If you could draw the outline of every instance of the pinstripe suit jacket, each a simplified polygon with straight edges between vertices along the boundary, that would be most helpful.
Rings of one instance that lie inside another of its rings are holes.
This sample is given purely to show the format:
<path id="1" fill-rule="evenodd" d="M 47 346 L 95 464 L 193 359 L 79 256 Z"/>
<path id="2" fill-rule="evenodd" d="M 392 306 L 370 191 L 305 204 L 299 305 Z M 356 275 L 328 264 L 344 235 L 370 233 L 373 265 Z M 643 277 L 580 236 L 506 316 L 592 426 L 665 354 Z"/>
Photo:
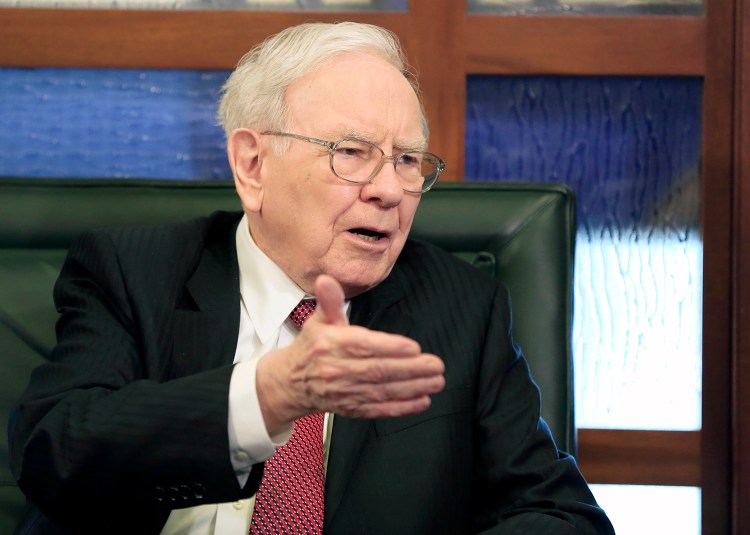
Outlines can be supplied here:
<path id="1" fill-rule="evenodd" d="M 25 533 L 159 533 L 171 509 L 241 499 L 255 493 L 263 468 L 256 465 L 246 486 L 240 489 L 228 458 L 227 395 L 239 326 L 239 278 L 233 232 L 241 214 L 218 212 L 208 218 L 170 225 L 94 231 L 84 235 L 72 246 L 55 289 L 55 302 L 61 314 L 52 362 L 36 370 L 14 414 L 11 429 L 12 469 L 33 505 Z M 454 534 L 487 530 L 510 534 L 611 533 L 611 525 L 594 501 L 572 458 L 557 450 L 539 413 L 540 399 L 525 362 L 511 339 L 509 297 L 498 282 L 432 246 L 409 241 L 389 277 L 378 287 L 352 300 L 351 323 L 409 336 L 446 362 L 446 387 L 423 414 L 367 421 L 337 417 L 332 438 L 326 489 L 325 533 Z"/>

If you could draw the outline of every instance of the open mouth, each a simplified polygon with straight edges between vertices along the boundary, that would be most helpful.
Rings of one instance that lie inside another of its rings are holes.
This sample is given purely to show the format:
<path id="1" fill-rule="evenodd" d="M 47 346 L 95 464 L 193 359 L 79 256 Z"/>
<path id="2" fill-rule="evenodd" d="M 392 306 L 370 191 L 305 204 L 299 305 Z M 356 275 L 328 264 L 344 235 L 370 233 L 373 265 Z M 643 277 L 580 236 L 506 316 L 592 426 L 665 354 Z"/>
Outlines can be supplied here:
<path id="1" fill-rule="evenodd" d="M 360 228 L 356 228 L 352 229 L 349 229 L 349 232 L 354 234 L 360 238 L 366 241 L 372 242 L 376 242 L 381 239 L 386 237 L 387 234 L 376 231 L 370 229 Z"/>

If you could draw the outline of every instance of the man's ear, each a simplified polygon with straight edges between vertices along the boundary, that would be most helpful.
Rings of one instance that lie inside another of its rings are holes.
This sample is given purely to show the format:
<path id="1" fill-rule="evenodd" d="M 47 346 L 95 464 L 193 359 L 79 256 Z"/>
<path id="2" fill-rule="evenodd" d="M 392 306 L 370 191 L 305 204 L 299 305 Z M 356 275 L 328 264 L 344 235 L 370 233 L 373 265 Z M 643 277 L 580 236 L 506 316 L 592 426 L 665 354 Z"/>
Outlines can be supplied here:
<path id="1" fill-rule="evenodd" d="M 233 173 L 236 190 L 241 200 L 245 211 L 259 212 L 262 204 L 263 196 L 261 173 L 262 158 L 260 151 L 260 134 L 252 130 L 242 128 L 232 131 L 227 142 L 227 151 L 230 165 Z"/>

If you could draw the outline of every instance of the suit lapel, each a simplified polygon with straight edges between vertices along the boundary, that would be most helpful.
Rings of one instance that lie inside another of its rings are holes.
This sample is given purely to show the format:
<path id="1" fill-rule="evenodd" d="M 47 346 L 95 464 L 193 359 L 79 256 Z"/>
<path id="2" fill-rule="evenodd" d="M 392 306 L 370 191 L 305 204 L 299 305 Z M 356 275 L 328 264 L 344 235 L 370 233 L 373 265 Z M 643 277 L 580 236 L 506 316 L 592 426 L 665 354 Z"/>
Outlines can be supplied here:
<path id="1" fill-rule="evenodd" d="M 326 478 L 326 497 L 324 531 L 330 526 L 342 499 L 354 471 L 369 430 L 373 424 L 371 420 L 349 418 L 335 415 Z M 403 288 L 393 274 L 376 288 L 357 297 L 352 300 L 350 319 L 350 324 L 363 326 L 371 329 L 398 334 L 407 335 L 412 325 L 412 318 L 396 310 L 393 306 L 403 298 Z"/>
<path id="2" fill-rule="evenodd" d="M 234 241 L 236 232 L 230 231 L 216 241 L 207 244 L 195 271 L 186 283 L 186 290 L 198 309 L 184 309 L 175 311 L 174 367 L 171 373 L 175 376 L 186 375 L 221 366 L 231 364 L 235 353 L 239 330 L 240 295 L 239 286 L 239 271 Z"/>

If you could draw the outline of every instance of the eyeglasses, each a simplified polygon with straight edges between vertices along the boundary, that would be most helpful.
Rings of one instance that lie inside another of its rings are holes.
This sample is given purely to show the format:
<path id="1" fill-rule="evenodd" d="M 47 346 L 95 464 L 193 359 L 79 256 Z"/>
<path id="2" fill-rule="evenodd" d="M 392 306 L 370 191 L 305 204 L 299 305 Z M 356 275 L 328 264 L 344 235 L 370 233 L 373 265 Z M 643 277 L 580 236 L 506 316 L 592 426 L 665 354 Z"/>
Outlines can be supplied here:
<path id="1" fill-rule="evenodd" d="M 354 138 L 347 138 L 334 142 L 283 132 L 266 131 L 261 134 L 288 137 L 320 145 L 328 149 L 331 169 L 338 178 L 351 183 L 369 183 L 382 168 L 386 160 L 392 160 L 396 173 L 402 181 L 404 191 L 414 193 L 423 193 L 430 190 L 445 167 L 444 161 L 434 153 L 414 150 L 399 152 L 388 157 L 381 148 L 369 142 Z"/>

